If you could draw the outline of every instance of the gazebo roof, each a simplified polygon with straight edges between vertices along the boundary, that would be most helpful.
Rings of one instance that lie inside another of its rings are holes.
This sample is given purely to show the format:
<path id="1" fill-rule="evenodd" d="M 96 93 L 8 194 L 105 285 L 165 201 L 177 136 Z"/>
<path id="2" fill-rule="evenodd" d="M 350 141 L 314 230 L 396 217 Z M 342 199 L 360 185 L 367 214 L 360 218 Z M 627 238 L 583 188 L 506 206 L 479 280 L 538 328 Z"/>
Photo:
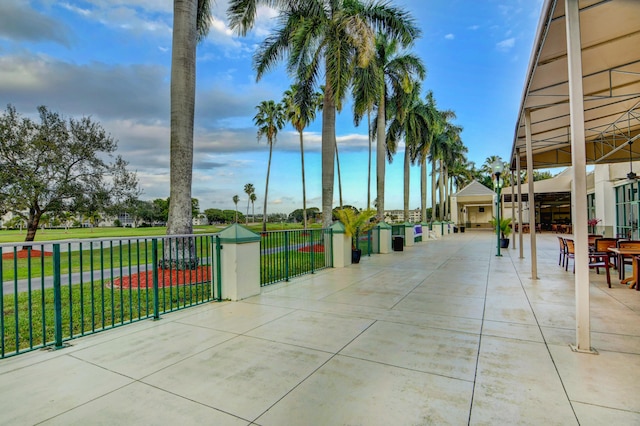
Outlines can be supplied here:
<path id="1" fill-rule="evenodd" d="M 487 196 L 491 197 L 495 196 L 494 191 L 488 188 L 479 182 L 475 180 L 451 196 L 458 197 L 456 198 L 473 196 L 474 197 L 481 196 Z"/>

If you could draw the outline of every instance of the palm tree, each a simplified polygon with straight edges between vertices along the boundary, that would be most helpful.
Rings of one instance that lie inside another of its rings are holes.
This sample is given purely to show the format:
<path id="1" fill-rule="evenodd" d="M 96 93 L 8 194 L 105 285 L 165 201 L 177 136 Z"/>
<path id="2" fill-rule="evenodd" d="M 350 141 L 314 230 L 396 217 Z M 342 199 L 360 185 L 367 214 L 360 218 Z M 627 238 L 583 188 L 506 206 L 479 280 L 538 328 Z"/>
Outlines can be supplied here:
<path id="1" fill-rule="evenodd" d="M 196 45 L 205 38 L 208 33 L 210 24 L 210 0 L 174 0 L 173 39 L 172 45 L 170 113 L 171 119 L 170 154 L 170 202 L 166 235 L 192 234 L 192 196 L 193 140 L 195 97 L 196 63 Z M 182 268 L 191 268 L 197 266 L 195 247 L 191 239 L 177 241 L 174 245 L 166 244 L 165 258 L 174 260 L 175 264 Z M 168 252 L 173 245 L 173 253 Z M 183 247 L 186 242 L 189 248 Z"/>
<path id="2" fill-rule="evenodd" d="M 254 122 L 258 128 L 257 136 L 259 141 L 263 136 L 267 138 L 269 148 L 269 155 L 265 191 L 263 218 L 263 232 L 266 232 L 267 216 L 267 207 L 269 179 L 273 145 L 276 141 L 277 132 L 284 127 L 285 121 L 285 111 L 283 105 L 270 100 L 268 101 L 262 101 L 256 108 L 258 111 L 254 118 Z"/>
<path id="3" fill-rule="evenodd" d="M 364 2 L 360 0 L 340 1 L 334 0 L 296 1 L 270 0 L 231 0 L 228 13 L 231 27 L 243 34 L 253 25 L 259 3 L 281 9 L 279 23 L 273 34 L 267 37 L 253 57 L 258 79 L 278 62 L 288 56 L 287 67 L 298 83 L 301 93 L 311 93 L 318 85 L 320 76 L 324 76 L 324 96 L 322 120 L 322 198 L 323 226 L 328 227 L 332 221 L 335 144 L 335 125 L 336 111 L 340 111 L 352 78 L 355 65 L 366 66 L 373 54 L 374 42 L 373 32 L 374 28 L 402 41 L 405 46 L 418 37 L 420 31 L 408 13 L 385 2 Z"/>
<path id="4" fill-rule="evenodd" d="M 428 128 L 416 150 L 417 158 L 421 168 L 420 175 L 421 201 L 421 222 L 427 222 L 427 173 L 428 157 L 431 151 L 434 139 L 441 130 L 443 115 L 437 110 L 435 98 L 432 91 L 428 91 L 425 97 L 425 102 L 426 114 L 428 118 Z M 432 189 L 432 211 L 430 219 L 433 220 L 435 212 L 435 185 Z M 449 111 L 445 112 L 446 117 L 453 113 Z"/>
<path id="5" fill-rule="evenodd" d="M 254 204 L 257 199 L 257 197 L 255 193 L 251 193 L 249 197 L 250 200 L 252 205 L 252 222 L 255 222 L 255 204 Z"/>
<path id="6" fill-rule="evenodd" d="M 171 150 L 170 169 L 171 173 L 169 213 L 167 227 L 167 234 L 192 234 L 191 186 L 192 182 L 193 148 L 193 131 L 195 96 L 196 54 L 196 44 L 204 39 L 208 33 L 210 22 L 210 0 L 174 0 L 173 42 L 172 49 L 171 78 Z"/>
<path id="7" fill-rule="evenodd" d="M 238 215 L 237 206 L 240 199 L 238 195 L 234 195 L 233 197 L 233 201 L 235 205 L 235 223 L 239 222 L 238 221 Z"/>
<path id="8" fill-rule="evenodd" d="M 354 123 L 357 127 L 366 112 L 367 118 L 368 146 L 368 169 L 367 192 L 367 210 L 371 208 L 371 176 L 372 146 L 373 136 L 372 132 L 371 113 L 375 110 L 375 106 L 378 99 L 379 88 L 384 84 L 384 77 L 381 73 L 379 68 L 375 66 L 375 62 L 371 61 L 367 67 L 357 67 L 354 73 L 353 94 L 354 102 L 353 106 L 354 118 Z"/>
<path id="9" fill-rule="evenodd" d="M 393 108 L 401 116 L 397 117 L 402 120 L 404 111 L 402 103 L 407 101 L 407 96 L 402 95 L 411 90 L 411 81 L 424 79 L 426 71 L 420 59 L 414 55 L 400 50 L 401 46 L 396 39 L 391 38 L 380 32 L 376 37 L 374 64 L 380 77 L 381 84 L 378 88 L 377 95 L 377 114 L 375 126 L 376 136 L 376 182 L 378 206 L 378 219 L 382 220 L 384 216 L 385 170 L 385 151 L 390 162 L 395 152 L 395 147 L 386 146 L 386 120 L 389 113 L 386 106 L 390 102 L 394 103 Z"/>
<path id="10" fill-rule="evenodd" d="M 460 139 L 460 135 L 462 128 L 447 121 L 443 132 L 437 140 L 437 144 L 439 145 L 440 159 L 439 193 L 440 211 L 443 219 L 447 218 L 449 213 L 447 208 L 448 200 L 448 187 L 447 183 L 448 179 L 447 170 L 450 165 L 458 155 L 458 152 L 466 150 Z"/>
<path id="11" fill-rule="evenodd" d="M 404 217 L 409 218 L 410 174 L 410 164 L 415 162 L 420 142 L 424 139 L 429 129 L 429 112 L 426 103 L 420 99 L 420 94 L 421 86 L 420 82 L 416 81 L 412 83 L 412 89 L 408 92 L 402 92 L 395 95 L 404 99 L 397 99 L 391 105 L 390 109 L 392 118 L 390 122 L 387 134 L 387 146 L 395 148 L 401 139 L 404 139 L 405 144 L 404 163 Z"/>
<path id="12" fill-rule="evenodd" d="M 441 161 L 446 140 L 445 132 L 450 120 L 455 119 L 455 113 L 446 110 L 444 111 L 438 111 L 436 118 L 435 123 L 432 127 L 433 132 L 433 136 L 429 150 L 429 155 L 432 166 L 431 180 L 432 184 L 432 217 L 439 219 L 443 218 L 442 205 L 436 215 L 436 186 L 438 179 L 437 170 L 442 167 L 437 166 Z M 440 200 L 443 198 L 440 195 Z"/>
<path id="13" fill-rule="evenodd" d="M 285 107 L 286 114 L 286 118 L 298 132 L 300 143 L 302 179 L 303 203 L 303 217 L 304 229 L 307 229 L 306 196 L 305 169 L 304 156 L 303 130 L 316 118 L 316 112 L 320 103 L 321 94 L 316 92 L 312 94 L 310 98 L 304 97 L 298 91 L 299 86 L 294 83 L 289 90 L 285 91 L 282 103 Z"/>
<path id="14" fill-rule="evenodd" d="M 248 195 L 247 210 L 246 222 L 248 225 L 249 211 L 249 204 L 251 200 L 251 196 L 255 191 L 254 185 L 250 183 L 246 183 L 244 187 L 244 192 Z"/>

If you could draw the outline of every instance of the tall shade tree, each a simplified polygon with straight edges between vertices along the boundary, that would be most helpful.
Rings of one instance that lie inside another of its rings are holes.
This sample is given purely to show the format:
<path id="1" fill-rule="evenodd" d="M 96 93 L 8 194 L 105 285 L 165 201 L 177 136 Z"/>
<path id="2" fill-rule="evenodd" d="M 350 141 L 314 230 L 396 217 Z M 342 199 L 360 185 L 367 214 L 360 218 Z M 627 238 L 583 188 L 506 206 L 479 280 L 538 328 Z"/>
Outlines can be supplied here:
<path id="1" fill-rule="evenodd" d="M 253 184 L 251 183 L 247 183 L 244 187 L 244 191 L 247 195 L 248 196 L 247 201 L 247 211 L 246 222 L 248 225 L 249 211 L 249 207 L 251 199 L 251 194 L 255 193 L 255 188 Z"/>
<path id="2" fill-rule="evenodd" d="M 174 0 L 173 35 L 172 46 L 170 104 L 171 115 L 170 158 L 170 203 L 167 227 L 167 235 L 192 234 L 192 211 L 191 206 L 193 157 L 193 142 L 196 74 L 196 44 L 207 36 L 211 21 L 210 0 Z M 180 268 L 195 268 L 197 264 L 194 244 L 191 239 L 175 241 L 173 253 L 165 252 L 165 258 L 174 259 L 172 264 Z M 167 250 L 172 246 L 167 244 Z"/>
<path id="3" fill-rule="evenodd" d="M 265 137 L 269 146 L 269 156 L 265 188 L 263 218 L 263 224 L 262 231 L 266 232 L 267 216 L 267 208 L 269 180 L 273 146 L 275 144 L 278 131 L 284 127 L 285 121 L 285 110 L 282 104 L 270 100 L 268 101 L 262 101 L 256 108 L 258 111 L 254 118 L 254 122 L 258 128 L 257 136 L 259 141 L 263 137 Z"/>
<path id="4" fill-rule="evenodd" d="M 235 223 L 239 222 L 238 221 L 238 213 L 237 206 L 240 199 L 238 195 L 234 195 L 232 199 L 235 205 Z"/>
<path id="5" fill-rule="evenodd" d="M 426 71 L 420 59 L 416 56 L 401 50 L 405 45 L 383 33 L 379 33 L 376 37 L 374 66 L 381 78 L 382 85 L 378 87 L 377 100 L 377 114 L 375 126 L 376 136 L 376 173 L 377 209 L 379 221 L 384 218 L 385 198 L 385 152 L 390 161 L 395 153 L 395 146 L 387 146 L 386 132 L 387 118 L 390 114 L 387 107 L 388 103 L 394 103 L 393 108 L 396 114 L 400 114 L 399 119 L 403 119 L 402 115 L 405 109 L 402 103 L 407 101 L 407 93 L 411 91 L 412 81 L 424 79 Z"/>
<path id="6" fill-rule="evenodd" d="M 321 101 L 321 93 L 314 93 L 309 97 L 307 93 L 300 93 L 298 85 L 294 84 L 285 92 L 282 102 L 285 108 L 287 122 L 288 120 L 299 134 L 301 161 L 302 184 L 303 206 L 303 217 L 304 229 L 307 229 L 306 194 L 305 168 L 304 155 L 304 149 L 303 130 L 316 118 L 316 113 Z"/>
<path id="7" fill-rule="evenodd" d="M 387 136 L 387 146 L 396 147 L 400 140 L 404 140 L 405 147 L 404 158 L 404 216 L 407 221 L 409 217 L 410 177 L 410 167 L 411 163 L 415 163 L 420 142 L 424 139 L 429 131 L 429 113 L 427 105 L 420 97 L 421 86 L 420 82 L 415 81 L 412 85 L 412 89 L 408 92 L 402 92 L 397 95 L 402 96 L 403 100 L 396 100 L 390 109 L 392 113 Z"/>
<path id="8" fill-rule="evenodd" d="M 311 93 L 319 84 L 319 77 L 324 76 L 324 96 L 322 120 L 322 196 L 323 226 L 329 226 L 332 221 L 333 191 L 334 185 L 335 129 L 336 111 L 340 111 L 351 82 L 355 65 L 365 67 L 373 55 L 375 31 L 379 31 L 401 40 L 405 45 L 415 41 L 420 31 L 408 13 L 385 2 L 365 2 L 358 0 L 319 0 L 297 1 L 257 0 L 230 0 L 228 12 L 231 27 L 243 34 L 252 26 L 256 16 L 257 6 L 261 4 L 278 8 L 280 12 L 279 22 L 273 33 L 267 37 L 253 57 L 258 79 L 282 59 L 288 56 L 287 69 L 300 86 L 301 93 Z"/>
<path id="9" fill-rule="evenodd" d="M 111 206 L 118 205 L 139 195 L 138 182 L 135 173 L 126 170 L 127 163 L 120 157 L 112 158 L 118 143 L 96 122 L 87 117 L 79 119 L 66 119 L 42 106 L 38 107 L 39 123 L 21 116 L 10 104 L 4 113 L 0 115 L 0 212 L 12 212 L 27 224 L 26 242 L 33 241 L 40 221 L 46 212 L 51 216 L 72 218 L 72 213 L 84 213 L 80 206 L 93 204 L 104 211 Z"/>

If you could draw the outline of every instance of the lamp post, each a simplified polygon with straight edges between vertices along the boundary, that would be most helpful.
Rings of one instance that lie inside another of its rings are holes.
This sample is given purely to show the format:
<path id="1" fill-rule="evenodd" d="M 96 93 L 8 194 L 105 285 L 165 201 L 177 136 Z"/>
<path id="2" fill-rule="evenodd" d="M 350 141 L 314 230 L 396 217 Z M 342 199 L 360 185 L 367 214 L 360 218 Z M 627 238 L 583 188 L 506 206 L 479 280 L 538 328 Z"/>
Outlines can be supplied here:
<path id="1" fill-rule="evenodd" d="M 500 177 L 504 170 L 504 164 L 499 156 L 491 165 L 493 173 L 495 177 L 495 182 L 494 186 L 497 194 L 496 232 L 497 236 L 497 252 L 496 256 L 501 256 L 500 247 L 501 249 L 501 243 L 500 239 L 501 235 L 500 202 L 502 182 Z"/>

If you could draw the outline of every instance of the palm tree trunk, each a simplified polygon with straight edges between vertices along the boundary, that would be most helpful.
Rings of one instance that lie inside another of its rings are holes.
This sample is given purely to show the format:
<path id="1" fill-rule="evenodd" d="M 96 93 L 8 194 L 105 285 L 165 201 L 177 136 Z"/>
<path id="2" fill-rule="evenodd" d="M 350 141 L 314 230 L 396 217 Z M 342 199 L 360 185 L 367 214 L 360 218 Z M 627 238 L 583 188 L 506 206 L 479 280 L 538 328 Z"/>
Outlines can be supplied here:
<path id="1" fill-rule="evenodd" d="M 432 199 L 432 211 L 431 220 L 433 221 L 436 217 L 436 163 L 436 159 L 432 157 L 432 166 L 431 179 L 432 191 L 431 195 Z"/>
<path id="2" fill-rule="evenodd" d="M 340 164 L 339 159 L 337 142 L 336 140 L 335 150 L 337 169 L 339 193 L 339 204 L 341 210 L 343 207 L 342 189 L 341 182 Z"/>
<path id="3" fill-rule="evenodd" d="M 305 173 L 304 154 L 303 137 L 303 133 L 301 130 L 299 133 L 300 142 L 301 158 L 302 181 L 303 203 L 303 217 L 304 229 L 307 230 L 307 223 L 306 200 L 306 192 Z"/>
<path id="4" fill-rule="evenodd" d="M 385 181 L 385 164 L 386 160 L 385 139 L 385 104 L 384 93 L 380 99 L 377 115 L 376 161 L 377 181 L 377 216 L 380 221 L 384 220 L 384 215 Z"/>
<path id="5" fill-rule="evenodd" d="M 405 222 L 409 222 L 409 210 L 410 176 L 410 149 L 405 140 L 404 166 L 404 214 Z"/>
<path id="6" fill-rule="evenodd" d="M 332 223 L 334 176 L 335 148 L 336 141 L 335 134 L 335 116 L 336 112 L 331 85 L 328 79 L 326 79 L 323 107 L 322 130 L 322 197 L 323 219 L 323 227 L 328 228 Z"/>
<path id="7" fill-rule="evenodd" d="M 198 0 L 174 0 L 174 13 L 172 51 L 170 100 L 171 118 L 170 147 L 170 202 L 166 235 L 192 234 L 192 201 L 193 137 L 195 98 L 197 19 Z M 180 238 L 173 244 L 165 244 L 165 259 L 171 259 L 171 265 L 162 262 L 164 267 L 177 267 L 181 269 L 194 268 L 198 265 L 195 250 L 195 244 L 191 238 L 184 239 Z"/>
<path id="8" fill-rule="evenodd" d="M 268 166 L 266 179 L 265 194 L 264 201 L 263 218 L 263 222 L 262 231 L 266 233 L 267 225 L 267 205 L 269 180 L 270 172 L 270 168 L 272 156 L 272 150 L 273 144 L 271 140 L 269 142 L 269 151 Z"/>
<path id="9" fill-rule="evenodd" d="M 426 161 L 427 163 L 426 153 L 423 153 L 421 161 L 421 179 L 420 177 L 421 185 L 421 222 L 425 223 L 427 219 L 426 215 L 427 213 L 427 207 L 426 203 L 427 193 L 427 166 Z"/>
<path id="10" fill-rule="evenodd" d="M 448 167 L 445 165 L 444 175 L 445 177 L 443 181 L 444 192 L 445 208 L 445 219 L 449 219 L 450 209 L 450 204 L 448 186 Z"/>
<path id="11" fill-rule="evenodd" d="M 444 162 L 441 158 L 439 161 L 440 169 L 438 186 L 439 190 L 439 196 L 440 216 L 441 220 L 445 220 L 446 216 L 445 217 L 444 206 L 444 191 L 443 187 L 444 171 Z"/>
<path id="12" fill-rule="evenodd" d="M 368 140 L 369 144 L 368 149 L 368 169 L 367 192 L 367 210 L 369 210 L 371 205 L 371 192 L 370 188 L 371 184 L 371 174 L 372 152 L 372 141 L 371 128 L 371 124 L 370 109 L 367 112 L 368 136 Z"/>

